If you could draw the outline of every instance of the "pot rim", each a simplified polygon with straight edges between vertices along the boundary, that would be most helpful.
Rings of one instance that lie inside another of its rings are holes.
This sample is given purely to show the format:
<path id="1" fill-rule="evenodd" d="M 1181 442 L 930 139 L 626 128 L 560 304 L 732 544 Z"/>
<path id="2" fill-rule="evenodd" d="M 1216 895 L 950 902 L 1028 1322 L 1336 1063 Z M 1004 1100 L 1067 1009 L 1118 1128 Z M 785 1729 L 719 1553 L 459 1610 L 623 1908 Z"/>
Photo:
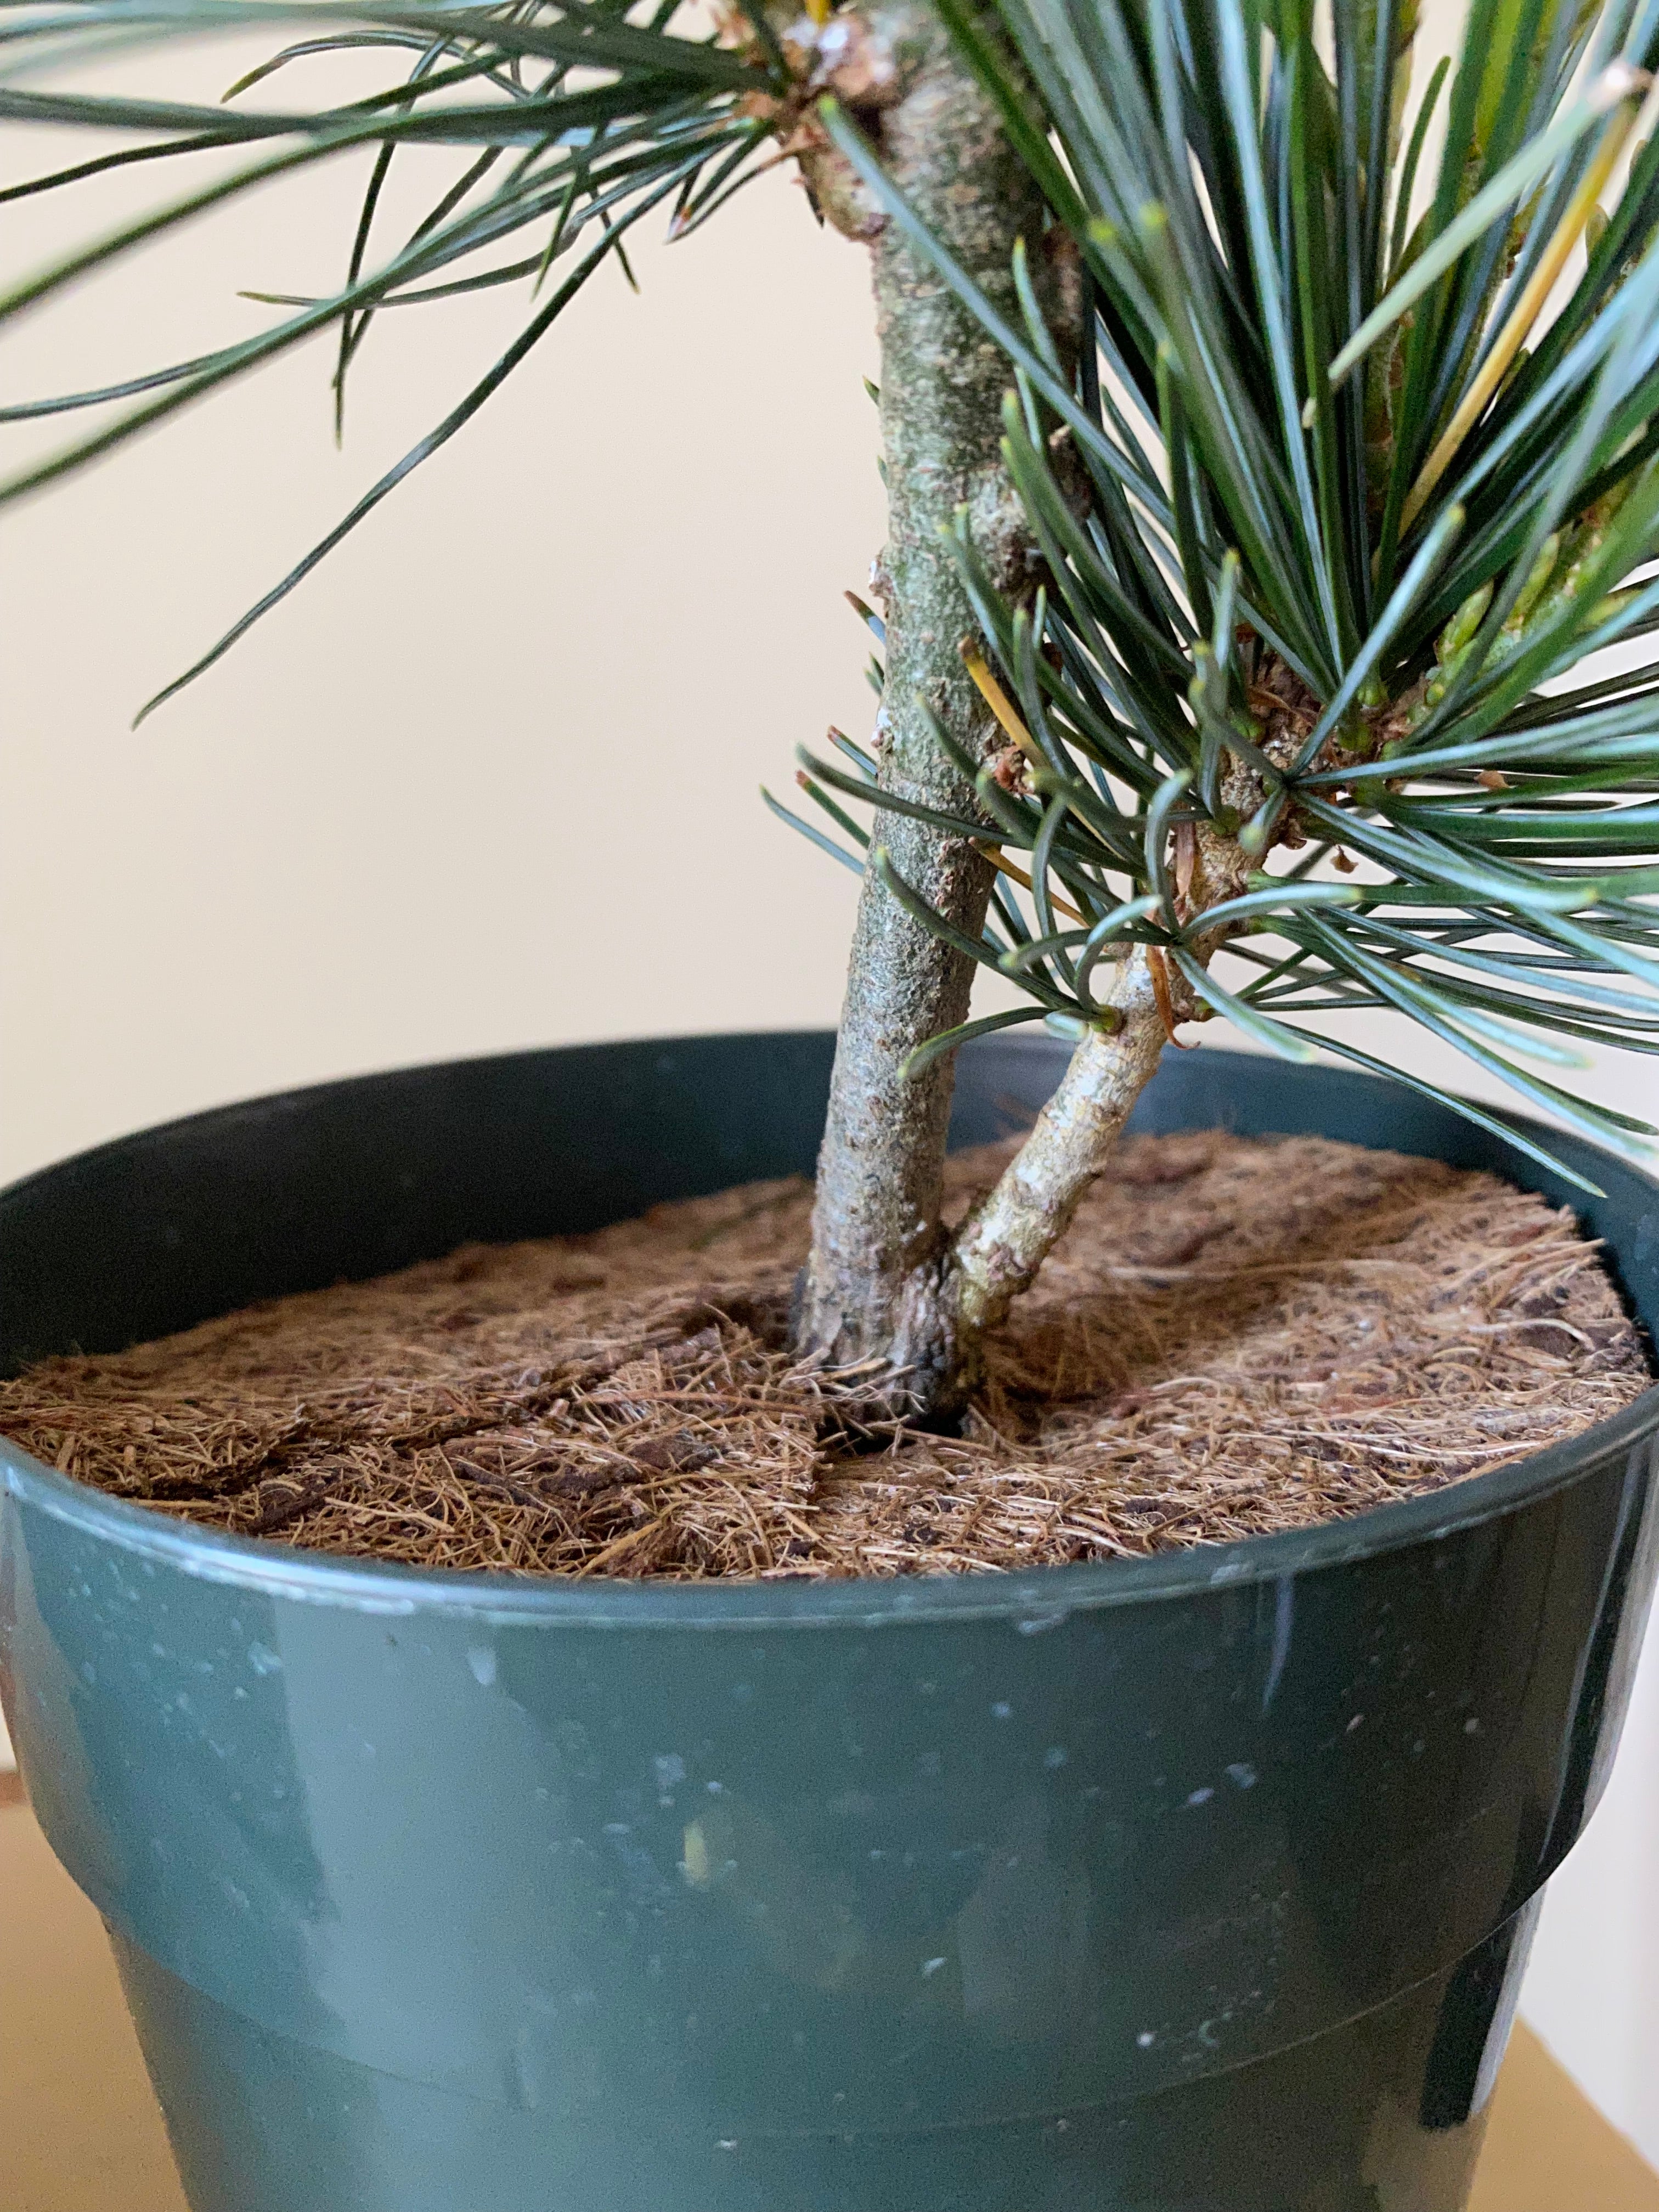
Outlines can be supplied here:
<path id="1" fill-rule="evenodd" d="M 1565 1490 L 1598 1465 L 1650 1442 L 1659 1452 L 1659 1378 L 1620 1413 L 1540 1452 L 1431 1492 L 1308 1528 L 1153 1553 L 1036 1568 L 1018 1575 L 984 1573 L 813 1579 L 667 1581 L 539 1577 L 362 1560 L 226 1533 L 109 1495 L 51 1468 L 0 1434 L 0 1492 L 142 1559 L 197 1578 L 300 1601 L 401 1617 L 428 1611 L 470 1613 L 501 1625 L 675 1630 L 896 1626 L 962 1620 L 1005 1619 L 1024 1633 L 1036 1634 L 1077 1613 L 1193 1596 L 1207 1589 L 1253 1586 L 1435 1541 Z M 1659 1177 L 1603 1147 L 1577 1138 L 1572 1148 L 1600 1155 L 1659 1198 Z M 1561 1143 L 1565 1133 L 1532 1117 L 1504 1112 L 1498 1117 L 1531 1138 Z M 3 1194 L 9 1196 L 107 1148 L 101 1146 L 26 1176 Z M 177 1122 L 135 1133 L 141 1139 L 160 1139 Z M 374 1076 L 315 1086 L 345 1090 Z"/>

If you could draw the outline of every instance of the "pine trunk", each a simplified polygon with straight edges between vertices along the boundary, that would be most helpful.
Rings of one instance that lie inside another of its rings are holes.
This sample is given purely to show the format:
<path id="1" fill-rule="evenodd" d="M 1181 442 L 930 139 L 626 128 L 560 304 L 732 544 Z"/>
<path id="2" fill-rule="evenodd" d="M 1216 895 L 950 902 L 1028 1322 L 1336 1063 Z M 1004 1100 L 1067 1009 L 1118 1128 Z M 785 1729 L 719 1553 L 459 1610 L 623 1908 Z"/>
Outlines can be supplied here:
<path id="1" fill-rule="evenodd" d="M 881 787 L 958 815 L 981 817 L 974 788 L 940 750 L 919 702 L 923 700 L 976 758 L 1002 742 L 963 668 L 958 647 L 976 628 L 943 534 L 964 506 L 977 551 L 1001 590 L 1019 594 L 1032 586 L 1030 538 L 1000 456 L 1001 403 L 1012 381 L 1008 362 L 899 227 L 871 216 L 831 157 L 809 175 L 832 220 L 871 238 L 881 361 L 880 417 L 889 495 L 888 543 L 872 574 L 886 618 L 885 690 L 876 734 Z M 967 1018 L 973 963 L 911 919 L 870 871 L 862 888 L 818 1175 L 811 1255 L 801 1283 L 795 1327 L 799 1346 L 837 1365 L 878 1360 L 890 1371 L 892 1402 L 923 1417 L 957 1401 L 962 1363 L 940 1196 L 954 1067 L 948 1057 L 908 1078 L 904 1062 L 921 1043 Z M 1077 313 L 1044 251 L 1042 201 L 1006 143 L 991 105 L 956 62 L 939 21 L 926 5 L 870 8 L 841 73 L 846 99 L 877 140 L 886 170 L 937 238 L 991 299 L 1018 320 L 1011 268 L 1016 241 L 1024 239 L 1061 349 L 1073 351 Z M 890 811 L 876 815 L 872 846 L 885 845 L 896 872 L 957 928 L 977 936 L 986 916 L 992 870 L 971 843 Z"/>

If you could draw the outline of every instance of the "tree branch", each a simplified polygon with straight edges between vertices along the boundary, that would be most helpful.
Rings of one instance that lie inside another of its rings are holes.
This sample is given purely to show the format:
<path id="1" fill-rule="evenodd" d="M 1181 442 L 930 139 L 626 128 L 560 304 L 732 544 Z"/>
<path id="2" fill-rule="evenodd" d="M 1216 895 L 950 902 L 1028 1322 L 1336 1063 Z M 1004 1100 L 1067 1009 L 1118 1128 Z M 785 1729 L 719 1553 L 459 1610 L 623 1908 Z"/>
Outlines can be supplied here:
<path id="1" fill-rule="evenodd" d="M 1115 1030 L 1091 1030 L 1078 1045 L 1063 1079 L 999 1182 L 973 1210 L 955 1238 L 949 1265 L 959 1358 L 970 1373 L 976 1366 L 982 1337 L 1004 1318 L 1013 1299 L 1029 1287 L 1106 1162 L 1133 1107 L 1158 1065 L 1168 1035 L 1147 949 L 1137 945 L 1119 968 L 1109 1003 L 1121 1019 Z"/>

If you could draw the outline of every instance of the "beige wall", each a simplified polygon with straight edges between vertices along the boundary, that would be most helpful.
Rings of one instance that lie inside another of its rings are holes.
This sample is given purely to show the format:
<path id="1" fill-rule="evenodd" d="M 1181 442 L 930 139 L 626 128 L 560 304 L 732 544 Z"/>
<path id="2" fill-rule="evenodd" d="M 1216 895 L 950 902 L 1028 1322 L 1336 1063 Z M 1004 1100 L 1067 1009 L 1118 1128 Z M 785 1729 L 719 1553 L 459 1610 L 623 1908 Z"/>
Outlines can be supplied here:
<path id="1" fill-rule="evenodd" d="M 692 240 L 639 252 L 642 299 L 607 268 L 515 383 L 210 678 L 133 735 L 131 714 L 276 578 L 493 358 L 520 303 L 388 315 L 365 349 L 343 455 L 331 444 L 325 355 L 313 347 L 0 526 L 0 800 L 13 831 L 1 884 L 0 1167 L 12 1174 L 138 1123 L 261 1089 L 399 1061 L 570 1037 L 833 1020 L 854 884 L 764 813 L 757 785 L 788 786 L 794 744 L 867 721 L 864 633 L 838 595 L 861 584 L 881 526 L 872 409 L 860 380 L 874 364 L 863 255 L 814 228 L 800 192 L 775 177 Z M 88 294 L 7 343 L 7 395 L 83 384 L 256 325 L 265 313 L 234 299 L 238 283 L 301 289 L 335 281 L 349 210 L 303 192 L 196 235 L 202 251 Z"/>
<path id="2" fill-rule="evenodd" d="M 787 787 L 793 744 L 869 722 L 863 635 L 837 595 L 860 584 L 881 526 L 872 414 L 860 380 L 874 365 L 862 257 L 813 227 L 797 190 L 775 177 L 693 241 L 640 251 L 641 299 L 608 270 L 512 387 L 217 672 L 134 736 L 130 713 L 270 583 L 453 398 L 512 329 L 517 299 L 385 319 L 362 359 L 344 454 L 330 444 L 325 358 L 310 350 L 41 503 L 0 519 L 0 800 L 8 831 L 0 908 L 0 1175 L 11 1176 L 125 1130 L 221 1100 L 369 1067 L 536 1042 L 663 1031 L 829 1023 L 836 1013 L 854 884 L 763 813 L 757 783 Z M 1604 2106 L 1659 2160 L 1658 1651 L 1650 1650 L 1638 1721 L 1608 1803 L 1551 1899 L 1528 2001 L 1534 2021 Z M 322 288 L 343 264 L 349 218 L 333 193 L 309 187 L 265 201 L 6 338 L 7 398 L 107 378 L 258 324 L 235 287 Z M 123 180 L 61 210 L 7 211 L 5 269 L 49 249 L 55 224 L 114 219 L 131 194 Z M 1419 1039 L 1389 1032 L 1382 1050 L 1491 1095 L 1492 1086 Z M 1631 1062 L 1599 1076 L 1601 1094 L 1634 1108 L 1656 1103 L 1651 1063 Z M 204 90 L 231 72 L 204 62 Z"/>

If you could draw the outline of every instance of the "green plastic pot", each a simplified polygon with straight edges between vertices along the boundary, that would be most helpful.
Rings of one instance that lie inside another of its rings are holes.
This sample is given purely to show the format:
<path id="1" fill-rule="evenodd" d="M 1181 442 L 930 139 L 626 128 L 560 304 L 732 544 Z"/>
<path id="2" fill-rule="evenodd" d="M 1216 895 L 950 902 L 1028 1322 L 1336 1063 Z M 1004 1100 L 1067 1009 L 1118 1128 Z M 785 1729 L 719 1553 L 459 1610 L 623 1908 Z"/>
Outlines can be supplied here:
<path id="1" fill-rule="evenodd" d="M 9 1448 L 0 1557 L 0 1683 L 27 1786 L 53 1848 L 105 1917 L 194 2212 L 1450 2212 L 1462 2205 L 1541 1890 L 1593 1808 L 1611 1759 L 1655 1577 L 1659 1390 L 1613 1420 L 1520 1466 L 1314 1533 L 1012 1577 L 707 1586 L 544 1582 L 370 1566 L 222 1536 L 90 1492 Z M 15 1188 L 0 1206 L 0 1349 L 116 1348 L 269 1295 L 379 1272 L 457 1244 L 593 1227 L 667 1198 L 811 1167 L 828 1082 L 828 1037 L 713 1038 L 543 1053 L 374 1077 L 199 1117 L 88 1154 Z M 1143 1103 L 1139 1126 L 1321 1133 L 1493 1168 L 1579 1206 L 1650 1326 L 1659 1315 L 1659 1185 L 1567 1137 L 1553 1141 L 1608 1193 L 1589 1205 L 1449 1112 L 1366 1078 L 1209 1052 L 1174 1057 Z M 1002 1042 L 963 1054 L 956 1134 L 975 1142 L 1053 1086 L 1060 1049 Z"/>

